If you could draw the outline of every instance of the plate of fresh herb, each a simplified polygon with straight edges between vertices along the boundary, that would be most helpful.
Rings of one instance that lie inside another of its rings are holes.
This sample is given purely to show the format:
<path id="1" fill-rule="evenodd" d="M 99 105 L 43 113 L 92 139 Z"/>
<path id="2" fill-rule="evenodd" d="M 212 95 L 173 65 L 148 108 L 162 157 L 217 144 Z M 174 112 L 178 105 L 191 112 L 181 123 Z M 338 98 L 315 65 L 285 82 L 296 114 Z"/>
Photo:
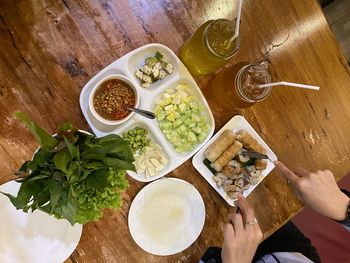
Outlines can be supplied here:
<path id="1" fill-rule="evenodd" d="M 41 219 L 32 220 L 33 216 L 37 213 L 46 215 L 51 219 L 46 227 L 56 228 L 52 222 L 63 222 L 69 225 L 65 228 L 68 232 L 82 224 L 100 219 L 103 215 L 103 209 L 108 208 L 116 210 L 122 206 L 122 194 L 128 186 L 126 175 L 127 170 L 136 171 L 133 164 L 134 159 L 128 142 L 119 136 L 113 134 L 98 138 L 86 132 L 77 130 L 70 124 L 65 124 L 60 127 L 57 133 L 53 136 L 33 122 L 25 114 L 17 112 L 16 116 L 25 124 L 37 141 L 40 146 L 34 154 L 32 159 L 25 162 L 16 173 L 18 179 L 10 184 L 16 184 L 6 192 L 6 187 L 1 188 L 1 198 L 0 209 L 5 209 L 11 202 L 17 213 L 10 213 L 7 223 L 31 219 L 32 228 L 36 226 L 40 234 Z M 6 228 L 12 238 L 25 238 L 24 232 L 19 236 L 10 232 L 26 231 L 18 229 L 18 225 L 9 224 Z M 16 250 L 23 250 L 30 249 L 40 254 L 46 254 L 41 250 L 41 246 L 34 247 L 32 244 L 26 248 L 17 247 Z M 0 254 L 10 253 L 12 248 L 2 242 L 0 246 Z M 57 261 L 53 253 L 50 262 Z M 51 237 L 60 240 L 61 235 L 56 236 Z M 25 259 L 30 262 L 30 257 Z M 47 252 L 51 250 L 46 248 Z"/>

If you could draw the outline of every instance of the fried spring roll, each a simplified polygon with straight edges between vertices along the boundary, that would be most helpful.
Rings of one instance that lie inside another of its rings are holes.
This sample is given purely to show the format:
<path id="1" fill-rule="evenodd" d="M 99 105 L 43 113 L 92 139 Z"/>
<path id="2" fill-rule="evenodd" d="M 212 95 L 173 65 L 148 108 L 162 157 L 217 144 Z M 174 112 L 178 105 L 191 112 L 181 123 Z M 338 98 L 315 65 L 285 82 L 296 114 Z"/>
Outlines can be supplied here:
<path id="1" fill-rule="evenodd" d="M 224 166 L 228 165 L 228 164 L 236 155 L 242 147 L 243 147 L 241 143 L 237 141 L 233 141 L 235 142 L 229 146 L 216 160 L 215 162 L 210 165 L 217 171 L 221 171 L 222 170 Z"/>
<path id="2" fill-rule="evenodd" d="M 246 149 L 253 151 L 260 153 L 266 154 L 266 150 L 246 131 L 244 130 L 240 130 L 237 135 L 237 140 L 241 142 Z"/>
<path id="3" fill-rule="evenodd" d="M 236 136 L 234 132 L 231 130 L 226 130 L 205 150 L 204 155 L 209 161 L 213 163 L 235 140 Z"/>

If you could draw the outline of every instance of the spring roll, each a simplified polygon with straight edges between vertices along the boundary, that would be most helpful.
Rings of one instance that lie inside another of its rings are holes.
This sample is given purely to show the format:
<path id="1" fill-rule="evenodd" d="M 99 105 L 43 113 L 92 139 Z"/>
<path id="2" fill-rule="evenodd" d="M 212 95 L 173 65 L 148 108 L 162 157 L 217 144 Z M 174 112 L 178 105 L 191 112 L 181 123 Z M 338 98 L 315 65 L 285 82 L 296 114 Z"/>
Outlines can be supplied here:
<path id="1" fill-rule="evenodd" d="M 204 155 L 209 161 L 213 163 L 235 140 L 236 136 L 234 132 L 231 130 L 226 130 L 205 150 Z"/>
<path id="2" fill-rule="evenodd" d="M 229 146 L 216 160 L 215 162 L 211 163 L 211 165 L 215 170 L 219 172 L 220 171 L 227 165 L 229 164 L 229 163 L 236 155 L 243 146 L 240 142 L 236 141 L 234 141 L 234 143 Z"/>
<path id="3" fill-rule="evenodd" d="M 246 149 L 253 151 L 260 153 L 266 154 L 266 150 L 246 131 L 244 130 L 240 130 L 237 135 L 237 140 L 241 142 Z"/>

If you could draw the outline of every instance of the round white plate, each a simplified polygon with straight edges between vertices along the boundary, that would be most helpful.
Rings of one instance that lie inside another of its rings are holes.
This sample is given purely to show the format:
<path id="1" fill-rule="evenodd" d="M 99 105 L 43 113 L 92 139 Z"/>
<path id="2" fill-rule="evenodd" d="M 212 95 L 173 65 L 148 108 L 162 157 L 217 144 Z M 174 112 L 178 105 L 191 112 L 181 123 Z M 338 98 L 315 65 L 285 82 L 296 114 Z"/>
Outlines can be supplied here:
<path id="1" fill-rule="evenodd" d="M 21 210 L 17 210 L 12 204 L 7 197 L 0 193 L 0 262 L 9 262 L 13 263 L 20 262 L 24 262 L 28 263 L 35 262 L 63 262 L 68 258 L 77 246 L 81 236 L 82 230 L 82 225 L 76 224 L 72 227 L 67 220 L 58 220 L 49 215 L 37 210 L 32 213 L 25 213 Z M 13 180 L 0 186 L 0 191 L 16 195 L 21 185 Z"/>
<path id="2" fill-rule="evenodd" d="M 153 182 L 146 186 L 137 195 L 130 206 L 128 221 L 130 233 L 135 242 L 144 250 L 152 254 L 164 256 L 178 253 L 186 249 L 197 239 L 203 228 L 205 220 L 205 208 L 203 200 L 201 196 L 195 187 L 183 180 L 172 178 L 165 178 Z"/>

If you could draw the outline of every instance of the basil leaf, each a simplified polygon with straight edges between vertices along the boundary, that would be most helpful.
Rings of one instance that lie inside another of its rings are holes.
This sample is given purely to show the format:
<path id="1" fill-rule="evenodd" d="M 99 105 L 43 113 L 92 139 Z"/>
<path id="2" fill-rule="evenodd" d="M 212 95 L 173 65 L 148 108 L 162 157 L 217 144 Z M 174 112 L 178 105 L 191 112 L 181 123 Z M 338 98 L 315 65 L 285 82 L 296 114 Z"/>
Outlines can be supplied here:
<path id="1" fill-rule="evenodd" d="M 3 194 L 8 197 L 11 202 L 16 208 L 17 209 L 25 209 L 30 201 L 32 196 L 36 196 L 40 193 L 41 187 L 40 189 L 41 184 L 40 183 L 24 181 L 25 182 L 22 182 L 19 190 L 16 197 L 10 194 L 1 192 Z"/>
<path id="2" fill-rule="evenodd" d="M 85 162 L 84 161 L 83 166 L 85 169 L 94 170 L 104 169 L 109 168 L 106 165 L 100 162 Z"/>
<path id="3" fill-rule="evenodd" d="M 64 123 L 60 126 L 58 130 L 60 131 L 58 132 L 63 132 L 75 130 L 75 129 L 71 123 L 70 122 L 66 122 Z"/>
<path id="4" fill-rule="evenodd" d="M 51 151 L 57 145 L 58 141 L 43 129 L 33 122 L 31 120 L 27 115 L 21 112 L 16 112 L 15 114 L 17 118 L 19 118 L 26 126 L 30 131 L 42 149 L 49 151 Z"/>
<path id="5" fill-rule="evenodd" d="M 53 162 L 56 168 L 62 171 L 63 172 L 67 173 L 67 168 L 68 164 L 71 160 L 71 157 L 69 151 L 68 153 L 68 149 L 63 149 L 65 150 L 60 151 L 55 154 L 53 158 Z"/>
<path id="6" fill-rule="evenodd" d="M 62 209 L 61 213 L 64 218 L 68 220 L 71 224 L 72 225 L 74 225 L 75 221 L 75 217 L 77 209 L 77 200 L 73 195 L 72 187 L 71 189 L 70 187 L 68 194 L 68 196 L 66 195 L 63 201 L 61 208 Z"/>
<path id="7" fill-rule="evenodd" d="M 128 143 L 125 144 L 127 145 L 120 145 L 114 148 L 108 155 L 112 157 L 124 160 L 132 163 L 134 160 L 134 158 L 131 150 Z"/>
<path id="8" fill-rule="evenodd" d="M 39 207 L 38 206 L 38 210 L 39 210 L 48 214 L 52 214 L 51 210 L 51 206 L 52 205 L 48 204 L 47 205 Z"/>
<path id="9" fill-rule="evenodd" d="M 120 143 L 118 141 L 117 143 L 113 142 L 113 143 L 102 145 L 98 145 L 98 147 L 91 148 L 83 152 L 82 157 L 85 159 L 96 159 L 94 158 L 100 159 L 104 156 L 106 155 L 114 149 L 119 146 Z M 94 157 L 95 156 L 97 157 Z"/>
<path id="10" fill-rule="evenodd" d="M 77 157 L 77 147 L 70 143 L 66 137 L 63 137 L 66 145 L 70 154 L 72 160 L 73 159 Z"/>
<path id="11" fill-rule="evenodd" d="M 50 201 L 50 207 L 51 205 L 50 213 L 54 213 L 53 212 L 56 207 L 61 196 L 62 188 L 63 190 L 62 183 L 52 178 L 49 182 Z"/>
<path id="12" fill-rule="evenodd" d="M 109 144 L 113 142 L 113 143 L 116 142 L 125 142 L 125 140 L 121 137 L 119 135 L 113 134 L 109 134 L 111 135 L 107 135 L 103 137 L 97 138 L 97 142 L 101 144 Z"/>
<path id="13" fill-rule="evenodd" d="M 26 182 L 22 182 L 20 188 L 18 192 L 17 197 L 18 204 L 20 208 L 24 208 L 29 202 L 32 196 L 37 196 L 40 192 L 40 184 L 36 184 L 36 182 L 32 182 L 24 181 Z"/>
<path id="14" fill-rule="evenodd" d="M 34 211 L 33 207 L 35 209 L 43 206 L 50 202 L 50 195 L 48 183 L 46 180 L 45 183 L 41 186 L 43 187 L 40 192 L 35 198 L 35 200 L 31 206 L 32 207 L 32 211 Z"/>
<path id="15" fill-rule="evenodd" d="M 69 164 L 68 171 L 68 182 L 71 183 L 78 181 L 79 181 L 80 173 L 79 175 L 80 169 L 79 162 L 75 161 Z"/>
<path id="16" fill-rule="evenodd" d="M 49 177 L 49 175 L 45 174 L 37 174 L 39 175 L 32 176 L 28 176 L 29 178 L 29 179 L 25 181 L 30 182 L 38 180 L 44 179 Z"/>
<path id="17" fill-rule="evenodd" d="M 52 156 L 52 153 L 50 152 L 42 151 L 44 150 L 40 149 L 35 154 L 32 161 L 26 161 L 15 174 L 19 176 L 23 175 L 30 171 L 35 174 L 38 168 L 45 166 Z"/>
<path id="18" fill-rule="evenodd" d="M 104 155 L 97 152 L 96 151 L 95 149 L 91 149 L 86 151 L 82 154 L 82 158 L 85 160 L 98 160 L 102 161 L 105 157 Z"/>
<path id="19" fill-rule="evenodd" d="M 137 172 L 135 166 L 131 163 L 118 159 L 110 157 L 105 157 L 107 158 L 104 158 L 103 162 L 107 165 L 117 170 L 129 170 Z"/>
<path id="20" fill-rule="evenodd" d="M 14 196 L 8 193 L 5 193 L 0 191 L 0 193 L 8 197 L 10 201 L 15 207 L 17 209 L 22 209 L 23 207 L 22 203 L 20 203 L 20 201 Z"/>
<path id="21" fill-rule="evenodd" d="M 90 173 L 86 180 L 86 184 L 91 187 L 93 187 L 99 189 L 103 189 L 107 186 L 108 182 L 109 170 L 105 169 L 106 170 L 101 170 L 95 171 Z"/>

